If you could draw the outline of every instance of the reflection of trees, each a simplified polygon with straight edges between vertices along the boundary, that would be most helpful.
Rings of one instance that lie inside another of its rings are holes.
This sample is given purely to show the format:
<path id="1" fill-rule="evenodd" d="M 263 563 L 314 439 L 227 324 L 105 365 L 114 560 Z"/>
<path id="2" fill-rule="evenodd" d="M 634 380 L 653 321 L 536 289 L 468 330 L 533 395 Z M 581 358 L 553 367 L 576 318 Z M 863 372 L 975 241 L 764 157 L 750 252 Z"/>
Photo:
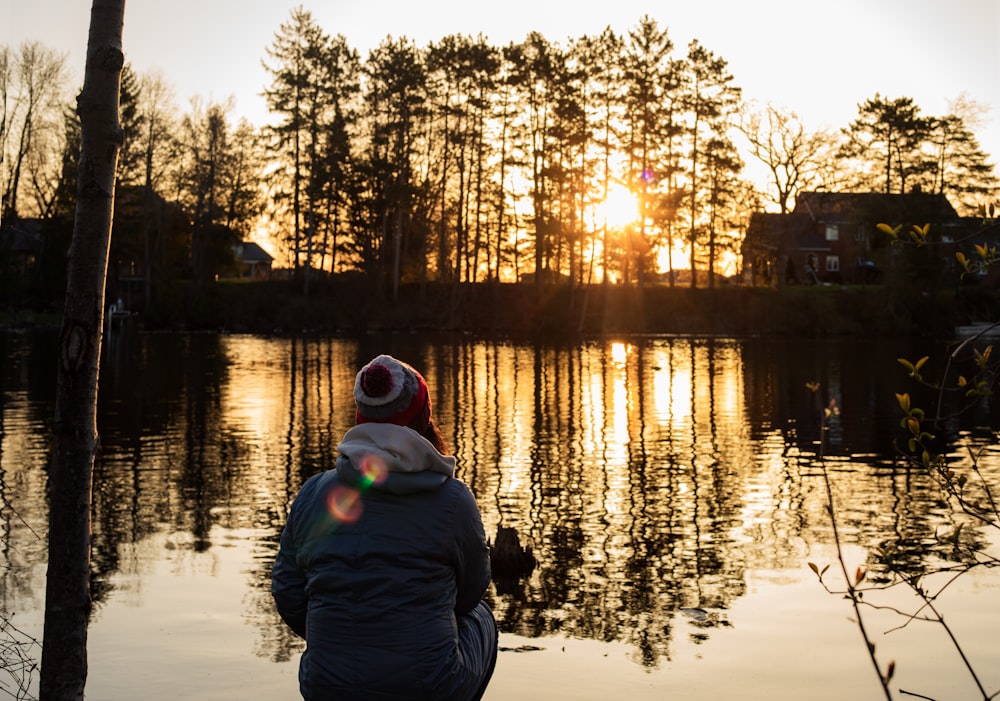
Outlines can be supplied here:
<path id="1" fill-rule="evenodd" d="M 219 406 L 212 396 L 225 379 L 226 359 L 216 336 L 131 337 L 123 350 L 124 337 L 110 339 L 119 353 L 104 362 L 100 399 L 99 428 L 102 449 L 95 460 L 92 531 L 92 597 L 101 602 L 108 594 L 108 577 L 136 565 L 137 559 L 131 557 L 127 568 L 120 560 L 125 544 L 132 548 L 152 534 L 170 527 L 192 534 L 195 550 L 207 550 L 211 520 L 209 514 L 216 502 L 214 493 L 226 490 L 209 454 L 226 448 L 226 436 L 218 430 Z"/>
<path id="2" fill-rule="evenodd" d="M 55 349 L 55 333 L 38 338 L 23 334 L 0 334 L 0 356 L 5 360 L 0 367 L 0 612 L 8 615 L 40 607 L 45 587 L 39 588 L 35 577 L 47 557 L 44 535 L 48 524 L 45 494 L 48 441 L 44 432 L 31 427 L 48 425 L 55 389 L 53 368 L 55 363 L 54 352 L 36 352 L 36 346 Z"/>
<path id="3" fill-rule="evenodd" d="M 672 398 L 657 393 L 654 373 L 671 373 L 671 365 L 683 366 L 683 374 L 692 375 L 692 363 L 711 351 L 686 344 L 665 348 L 633 347 L 628 357 L 616 361 L 603 345 L 565 348 L 512 349 L 500 359 L 490 357 L 490 377 L 497 378 L 464 402 L 469 420 L 456 422 L 456 444 L 464 447 L 466 432 L 500 436 L 501 472 L 492 497 L 477 490 L 484 504 L 492 501 L 498 513 L 485 506 L 485 518 L 516 526 L 531 539 L 541 566 L 518 594 L 498 597 L 497 612 L 504 630 L 530 636 L 560 634 L 633 644 L 643 664 L 653 665 L 669 654 L 672 618 L 682 607 L 723 609 L 743 591 L 741 565 L 729 552 L 727 533 L 737 508 L 740 462 L 722 460 L 711 417 L 715 400 L 711 374 L 673 390 L 689 394 L 679 403 L 698 412 L 671 416 Z M 500 427 L 492 432 L 482 427 L 495 417 Z M 683 359 L 679 350 L 686 347 L 690 356 Z"/>
<path id="4" fill-rule="evenodd" d="M 903 573 L 915 575 L 927 572 L 932 553 L 947 561 L 949 546 L 937 539 L 936 530 L 953 530 L 955 514 L 942 506 L 940 492 L 929 476 L 900 462 L 892 437 L 898 435 L 900 414 L 895 394 L 911 387 L 897 357 L 916 357 L 916 351 L 900 350 L 899 345 L 871 339 L 841 339 L 820 344 L 805 342 L 777 342 L 772 339 L 746 343 L 744 352 L 750 424 L 780 431 L 782 445 L 794 468 L 786 484 L 796 495 L 797 509 L 775 511 L 772 524 L 794 513 L 826 540 L 831 536 L 817 461 L 824 406 L 832 399 L 836 400 L 840 413 L 832 419 L 826 448 L 840 524 L 861 546 L 885 550 L 885 560 L 873 557 L 871 576 L 878 579 L 890 565 Z M 963 435 L 963 427 L 954 421 L 941 428 L 946 441 L 953 443 Z M 963 542 L 975 549 L 983 547 L 980 534 L 972 527 L 962 533 Z M 822 389 L 817 396 L 804 387 L 815 380 Z M 754 441 L 772 440 L 763 434 L 754 434 Z M 857 472 L 866 471 L 863 480 Z"/>
<path id="5" fill-rule="evenodd" d="M 352 386 L 355 368 L 348 352 L 353 344 L 329 340 L 227 338 L 208 335 L 144 337 L 127 356 L 107 369 L 101 414 L 102 450 L 95 469 L 93 562 L 97 600 L 107 595 L 107 579 L 118 570 L 136 577 L 142 572 L 129 570 L 156 557 L 138 544 L 159 531 L 191 536 L 185 540 L 196 553 L 213 547 L 214 528 L 244 529 L 261 534 L 254 539 L 246 618 L 259 630 L 258 654 L 281 661 L 299 645 L 274 612 L 269 589 L 270 567 L 289 503 L 305 477 L 332 465 L 336 443 L 353 420 Z M 138 553 L 122 561 L 122 553 Z"/>
<path id="6" fill-rule="evenodd" d="M 726 623 L 726 611 L 745 591 L 746 570 L 801 567 L 809 544 L 830 541 L 826 501 L 814 462 L 819 410 L 803 385 L 814 378 L 837 396 L 843 411 L 829 464 L 839 520 L 849 541 L 867 548 L 884 545 L 904 571 L 919 573 L 933 554 L 948 557 L 933 535 L 954 525 L 926 477 L 893 464 L 886 437 L 897 422 L 895 352 L 841 343 L 649 339 L 632 344 L 600 342 L 535 347 L 502 342 L 435 342 L 416 336 L 347 340 L 163 335 L 124 338 L 103 368 L 99 420 L 102 448 L 95 463 L 93 563 L 96 600 L 106 600 L 112 575 L 138 579 L 166 556 L 154 550 L 164 539 L 197 549 L 217 548 L 220 533 L 251 539 L 243 595 L 246 622 L 256 633 L 256 654 L 281 662 L 302 648 L 280 621 L 269 597 L 270 569 L 288 505 L 305 478 L 332 465 L 338 441 L 354 421 L 353 382 L 358 367 L 379 352 L 390 352 L 419 366 L 428 380 L 435 412 L 458 459 L 458 472 L 478 496 L 488 536 L 500 525 L 514 527 L 539 560 L 538 568 L 512 591 L 489 592 L 503 631 L 534 637 L 558 634 L 628 644 L 639 664 L 654 666 L 670 655 L 678 612 L 695 627 L 695 642 Z M 44 524 L 45 431 L 52 394 L 50 355 L 32 352 L 33 342 L 0 336 L 5 358 L 0 397 L 0 496 L 31 524 Z M 12 546 L 3 552 L 4 606 L 31 610 L 44 547 L 5 509 L 0 525 Z M 963 530 L 962 541 L 976 545 L 973 529 Z M 982 438 L 959 433 L 971 446 Z"/>

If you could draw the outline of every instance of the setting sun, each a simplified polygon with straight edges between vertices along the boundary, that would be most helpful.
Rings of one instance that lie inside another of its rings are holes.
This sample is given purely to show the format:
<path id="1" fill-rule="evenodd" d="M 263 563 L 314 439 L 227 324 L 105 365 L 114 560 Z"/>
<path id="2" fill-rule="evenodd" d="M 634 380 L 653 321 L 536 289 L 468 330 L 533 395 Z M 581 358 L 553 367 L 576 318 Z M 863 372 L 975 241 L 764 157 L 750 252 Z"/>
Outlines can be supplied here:
<path id="1" fill-rule="evenodd" d="M 620 186 L 614 186 L 610 190 L 603 204 L 599 209 L 599 215 L 609 227 L 617 228 L 638 220 L 638 202 L 634 194 L 624 187 Z"/>

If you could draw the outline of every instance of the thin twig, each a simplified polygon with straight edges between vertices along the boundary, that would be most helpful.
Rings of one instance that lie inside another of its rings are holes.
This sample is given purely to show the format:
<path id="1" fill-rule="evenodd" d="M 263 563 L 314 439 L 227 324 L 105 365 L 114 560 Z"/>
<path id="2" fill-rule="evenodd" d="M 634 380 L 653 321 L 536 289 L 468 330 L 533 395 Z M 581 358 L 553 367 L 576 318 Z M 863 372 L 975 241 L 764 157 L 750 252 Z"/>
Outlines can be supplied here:
<path id="1" fill-rule="evenodd" d="M 893 700 L 888 684 L 879 667 L 875 652 L 875 645 L 871 641 L 865 627 L 861 613 L 856 589 L 852 583 L 845 563 L 840 540 L 834 508 L 833 494 L 829 479 L 825 461 L 821 460 L 821 467 L 827 493 L 828 500 L 827 509 L 830 516 L 837 556 L 847 587 L 847 593 L 854 609 L 858 627 L 865 642 L 865 646 L 885 694 L 886 699 Z"/>
<path id="2" fill-rule="evenodd" d="M 988 699 L 989 697 L 979 678 L 950 627 L 945 621 L 944 618 L 936 608 L 931 597 L 928 597 L 921 587 L 911 584 L 911 588 L 924 600 L 926 607 L 932 611 L 936 618 L 938 623 L 943 627 L 980 691 L 984 699 Z"/>
<path id="3" fill-rule="evenodd" d="M 888 684 L 887 675 L 883 675 L 879 667 L 875 652 L 875 646 L 868 635 L 861 612 L 856 588 L 849 575 L 845 561 L 834 508 L 834 497 L 825 458 L 826 435 L 828 430 L 827 421 L 827 409 L 824 409 L 821 430 L 819 460 L 827 495 L 827 510 L 830 517 L 835 547 L 839 564 L 847 586 L 847 592 L 852 604 L 859 630 L 864 640 L 867 651 L 887 700 L 892 701 L 892 696 Z"/>

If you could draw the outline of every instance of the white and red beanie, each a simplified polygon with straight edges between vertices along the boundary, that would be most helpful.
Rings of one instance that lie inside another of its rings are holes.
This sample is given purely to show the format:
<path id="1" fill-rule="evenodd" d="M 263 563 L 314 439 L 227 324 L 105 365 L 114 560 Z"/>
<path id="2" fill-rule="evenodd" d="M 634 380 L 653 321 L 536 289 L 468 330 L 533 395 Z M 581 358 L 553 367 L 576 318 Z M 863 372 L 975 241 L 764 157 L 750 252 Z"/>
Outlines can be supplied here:
<path id="1" fill-rule="evenodd" d="M 426 429 L 430 420 L 430 402 L 426 383 L 420 373 L 411 366 L 388 355 L 380 355 L 363 367 L 356 376 L 354 395 L 356 406 L 356 424 L 369 422 L 390 423 L 412 427 L 419 431 Z"/>

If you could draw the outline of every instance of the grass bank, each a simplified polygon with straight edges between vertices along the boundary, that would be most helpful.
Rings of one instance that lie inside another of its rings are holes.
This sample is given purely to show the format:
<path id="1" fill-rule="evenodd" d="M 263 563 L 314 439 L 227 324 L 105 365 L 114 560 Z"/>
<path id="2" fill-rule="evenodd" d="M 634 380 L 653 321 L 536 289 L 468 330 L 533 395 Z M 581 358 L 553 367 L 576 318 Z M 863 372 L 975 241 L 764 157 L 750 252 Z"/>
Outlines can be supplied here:
<path id="1" fill-rule="evenodd" d="M 304 294 L 301 285 L 282 281 L 247 283 L 225 282 L 198 289 L 191 285 L 176 285 L 160 298 L 156 308 L 141 317 L 147 329 L 196 330 L 261 333 L 313 333 L 352 334 L 390 330 L 460 332 L 496 336 L 555 338 L 612 334 L 781 335 L 806 337 L 910 335 L 939 336 L 950 334 L 956 324 L 966 323 L 974 312 L 966 298 L 952 290 L 914 299 L 893 295 L 881 286 L 835 287 L 788 287 L 781 290 L 735 287 L 698 289 L 651 286 L 645 288 L 542 286 L 520 284 L 404 285 L 394 293 L 357 283 L 322 280 Z"/>

